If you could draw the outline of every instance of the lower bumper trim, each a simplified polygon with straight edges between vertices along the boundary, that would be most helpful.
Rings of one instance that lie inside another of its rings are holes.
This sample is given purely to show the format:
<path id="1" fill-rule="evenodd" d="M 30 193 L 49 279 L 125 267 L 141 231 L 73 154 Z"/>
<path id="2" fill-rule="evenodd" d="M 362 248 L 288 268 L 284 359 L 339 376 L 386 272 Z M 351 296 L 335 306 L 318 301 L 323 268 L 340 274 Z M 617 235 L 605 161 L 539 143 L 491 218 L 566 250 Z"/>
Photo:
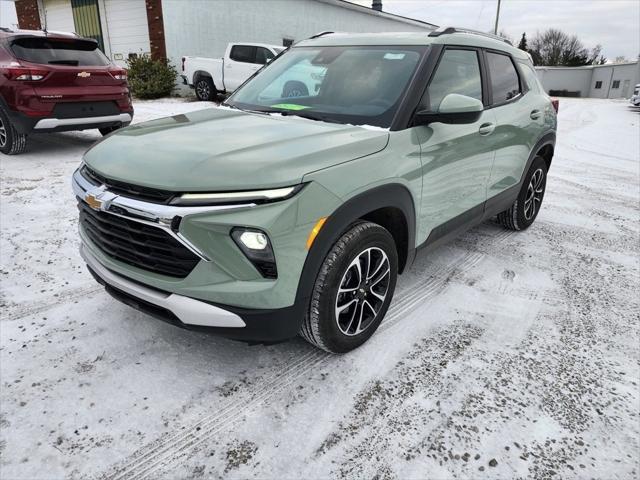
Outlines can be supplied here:
<path id="1" fill-rule="evenodd" d="M 114 122 L 128 123 L 132 121 L 132 116 L 128 113 L 120 113 L 122 114 L 94 117 L 70 118 L 57 119 L 59 118 L 46 118 L 38 121 L 34 126 L 34 130 L 43 130 L 54 129 L 62 127 L 73 126 L 89 125 Z"/>
<path id="2" fill-rule="evenodd" d="M 81 255 L 91 270 L 108 285 L 142 301 L 168 311 L 175 315 L 185 325 L 208 327 L 240 328 L 247 326 L 238 315 L 211 304 L 188 297 L 176 294 L 163 292 L 141 285 L 111 271 L 103 266 L 93 255 L 85 245 L 81 245 L 80 251 Z"/>

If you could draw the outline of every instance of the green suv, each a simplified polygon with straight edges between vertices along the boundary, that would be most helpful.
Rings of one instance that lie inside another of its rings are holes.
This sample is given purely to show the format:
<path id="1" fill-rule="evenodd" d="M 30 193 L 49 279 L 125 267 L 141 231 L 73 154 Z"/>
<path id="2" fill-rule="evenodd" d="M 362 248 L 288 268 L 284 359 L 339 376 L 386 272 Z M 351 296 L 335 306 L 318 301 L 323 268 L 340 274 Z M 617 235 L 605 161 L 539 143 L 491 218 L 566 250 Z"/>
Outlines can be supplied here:
<path id="1" fill-rule="evenodd" d="M 72 179 L 80 213 L 81 253 L 94 277 L 121 301 L 182 327 L 211 331 L 230 338 L 262 343 L 278 342 L 299 335 L 328 352 L 348 352 L 365 342 L 382 322 L 394 294 L 397 275 L 409 268 L 419 248 L 429 249 L 494 215 L 507 229 L 522 230 L 531 225 L 539 211 L 554 150 L 557 108 L 540 86 L 528 54 L 493 36 L 449 28 L 429 33 L 365 34 L 321 34 L 300 42 L 277 57 L 243 85 L 222 106 L 133 125 L 113 133 L 92 147 Z"/>

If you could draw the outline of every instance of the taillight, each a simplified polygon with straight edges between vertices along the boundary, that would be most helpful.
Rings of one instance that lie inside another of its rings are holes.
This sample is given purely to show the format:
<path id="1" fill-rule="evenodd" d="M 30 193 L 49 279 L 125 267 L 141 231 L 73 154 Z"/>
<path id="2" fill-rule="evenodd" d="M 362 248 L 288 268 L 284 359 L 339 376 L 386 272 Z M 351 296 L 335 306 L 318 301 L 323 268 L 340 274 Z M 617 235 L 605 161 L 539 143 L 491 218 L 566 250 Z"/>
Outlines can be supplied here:
<path id="1" fill-rule="evenodd" d="M 182 57 L 181 65 L 182 71 L 183 73 L 185 70 L 185 57 Z"/>
<path id="2" fill-rule="evenodd" d="M 559 110 L 559 99 L 551 99 L 551 102 L 554 109 L 556 113 L 557 114 Z"/>
<path id="3" fill-rule="evenodd" d="M 30 68 L 18 67 L 9 67 L 1 69 L 1 71 L 7 78 L 11 80 L 24 81 L 39 81 L 45 78 L 49 72 L 48 70 L 34 69 Z"/>
<path id="4" fill-rule="evenodd" d="M 123 69 L 115 69 L 109 71 L 113 78 L 117 80 L 126 80 L 127 78 L 127 71 Z"/>

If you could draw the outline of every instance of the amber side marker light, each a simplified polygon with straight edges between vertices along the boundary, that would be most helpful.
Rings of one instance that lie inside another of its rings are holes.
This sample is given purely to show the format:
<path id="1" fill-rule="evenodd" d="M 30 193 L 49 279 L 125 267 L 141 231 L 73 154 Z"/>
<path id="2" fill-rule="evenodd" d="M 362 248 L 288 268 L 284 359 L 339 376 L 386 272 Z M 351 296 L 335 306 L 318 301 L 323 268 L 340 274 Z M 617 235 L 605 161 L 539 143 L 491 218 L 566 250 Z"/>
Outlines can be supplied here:
<path id="1" fill-rule="evenodd" d="M 314 241 L 317 236 L 322 228 L 328 217 L 321 217 L 316 223 L 310 233 L 307 240 L 306 245 L 307 250 L 309 250 L 313 244 Z"/>

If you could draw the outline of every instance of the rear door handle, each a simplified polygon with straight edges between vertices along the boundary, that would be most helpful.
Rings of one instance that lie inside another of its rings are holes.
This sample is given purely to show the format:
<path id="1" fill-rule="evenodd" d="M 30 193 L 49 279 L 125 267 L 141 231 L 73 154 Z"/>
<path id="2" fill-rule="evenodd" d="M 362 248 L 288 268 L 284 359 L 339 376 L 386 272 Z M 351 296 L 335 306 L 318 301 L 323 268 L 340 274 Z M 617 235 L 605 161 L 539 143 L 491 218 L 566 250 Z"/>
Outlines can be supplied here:
<path id="1" fill-rule="evenodd" d="M 490 135 L 495 129 L 495 124 L 491 123 L 483 123 L 479 128 L 479 134 L 483 136 Z"/>
<path id="2" fill-rule="evenodd" d="M 536 120 L 540 118 L 541 116 L 541 111 L 536 109 L 532 111 L 531 110 L 530 117 L 532 120 Z"/>

